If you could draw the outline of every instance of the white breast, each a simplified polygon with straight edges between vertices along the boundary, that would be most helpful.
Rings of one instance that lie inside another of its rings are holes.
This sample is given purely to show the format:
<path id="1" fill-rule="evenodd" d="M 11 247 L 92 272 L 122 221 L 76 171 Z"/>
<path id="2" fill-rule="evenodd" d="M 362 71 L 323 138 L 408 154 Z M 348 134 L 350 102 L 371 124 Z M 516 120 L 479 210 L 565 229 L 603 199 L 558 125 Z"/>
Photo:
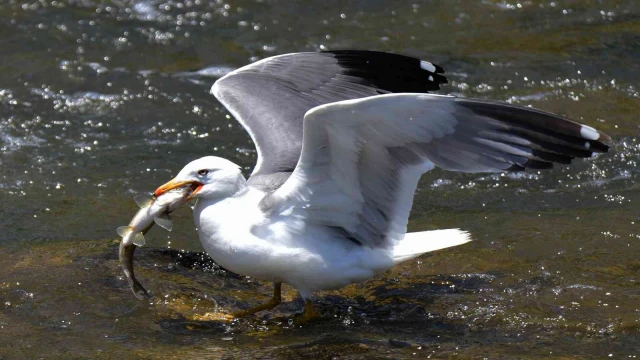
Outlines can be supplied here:
<path id="1" fill-rule="evenodd" d="M 249 194 L 216 202 L 199 200 L 194 210 L 194 217 L 201 242 L 206 251 L 216 263 L 233 272 L 262 280 L 289 283 L 302 292 L 307 292 L 340 287 L 352 282 L 366 279 L 392 266 L 388 253 L 380 249 L 375 250 L 350 243 L 344 239 L 336 238 L 324 226 L 310 225 L 290 214 L 267 217 L 259 210 L 258 204 L 264 194 L 252 189 Z"/>
<path id="2" fill-rule="evenodd" d="M 253 189 L 243 196 L 216 201 L 199 200 L 194 210 L 194 218 L 202 245 L 215 262 L 227 269 L 236 273 L 253 277 L 263 280 L 282 281 L 277 278 L 280 273 L 277 268 L 272 262 L 272 254 L 277 253 L 277 245 L 254 235 L 255 229 L 260 227 L 266 220 L 258 205 L 264 194 Z"/>

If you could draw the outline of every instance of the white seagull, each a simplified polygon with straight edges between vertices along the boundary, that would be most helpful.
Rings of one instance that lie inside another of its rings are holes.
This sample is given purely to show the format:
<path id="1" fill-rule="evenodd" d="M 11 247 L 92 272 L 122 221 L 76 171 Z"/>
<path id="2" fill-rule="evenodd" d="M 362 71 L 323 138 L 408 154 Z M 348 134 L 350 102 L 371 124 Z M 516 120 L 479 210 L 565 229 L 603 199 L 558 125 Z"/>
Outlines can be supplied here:
<path id="1" fill-rule="evenodd" d="M 609 148 L 600 141 L 610 137 L 595 129 L 546 112 L 496 102 L 426 93 L 446 82 L 442 68 L 429 62 L 405 56 L 380 52 L 345 50 L 314 53 L 294 53 L 267 58 L 232 72 L 216 81 L 211 91 L 249 133 L 257 149 L 257 165 L 247 181 L 241 173 L 239 166 L 225 159 L 209 156 L 198 159 L 185 166 L 176 177 L 156 190 L 156 196 L 177 187 L 192 186 L 195 199 L 194 217 L 201 244 L 216 263 L 233 272 L 274 283 L 274 297 L 265 304 L 232 314 L 237 317 L 273 308 L 281 302 L 280 290 L 282 282 L 293 286 L 305 301 L 304 320 L 317 316 L 310 299 L 313 292 L 339 288 L 351 283 L 366 280 L 400 263 L 428 252 L 466 243 L 471 240 L 467 232 L 456 229 L 405 233 L 416 187 L 421 175 L 435 167 L 469 173 L 514 171 L 551 168 L 553 163 L 567 164 L 575 157 L 585 158 Z"/>

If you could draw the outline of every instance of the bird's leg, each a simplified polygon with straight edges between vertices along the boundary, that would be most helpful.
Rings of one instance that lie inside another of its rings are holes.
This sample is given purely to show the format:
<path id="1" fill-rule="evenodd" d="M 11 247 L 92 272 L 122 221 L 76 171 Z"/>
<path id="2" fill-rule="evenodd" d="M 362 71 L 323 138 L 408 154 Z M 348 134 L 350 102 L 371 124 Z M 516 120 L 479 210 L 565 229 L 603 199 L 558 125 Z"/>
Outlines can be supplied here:
<path id="1" fill-rule="evenodd" d="M 305 299 L 304 312 L 302 315 L 301 322 L 304 323 L 314 320 L 320 317 L 320 315 L 314 307 L 311 300 L 309 299 Z"/>
<path id="2" fill-rule="evenodd" d="M 232 314 L 235 318 L 243 317 L 265 310 L 273 309 L 281 303 L 281 282 L 274 282 L 274 291 L 272 299 L 266 303 L 244 310 L 239 311 Z"/>

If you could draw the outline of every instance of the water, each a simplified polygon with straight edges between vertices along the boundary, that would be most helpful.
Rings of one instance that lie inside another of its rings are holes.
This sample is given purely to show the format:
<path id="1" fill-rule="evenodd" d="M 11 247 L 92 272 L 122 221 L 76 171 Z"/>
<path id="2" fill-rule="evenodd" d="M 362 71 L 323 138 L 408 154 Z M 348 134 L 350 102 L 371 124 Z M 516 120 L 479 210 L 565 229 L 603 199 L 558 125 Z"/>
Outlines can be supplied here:
<path id="1" fill-rule="evenodd" d="M 0 357 L 5 358 L 326 358 L 538 358 L 544 356 L 588 358 L 636 358 L 640 356 L 640 185 L 640 123 L 637 118 L 640 108 L 640 5 L 635 1 L 394 1 L 306 2 L 166 0 L 5 0 L 0 2 L 0 243 L 4 256 L 0 260 Z M 132 196 L 151 191 L 172 177 L 188 161 L 209 154 L 226 157 L 250 171 L 256 156 L 248 136 L 208 92 L 215 79 L 244 64 L 280 53 L 347 48 L 381 50 L 413 55 L 444 66 L 450 83 L 441 92 L 500 100 L 556 112 L 604 130 L 613 137 L 612 152 L 551 171 L 511 175 L 466 175 L 434 170 L 422 179 L 409 226 L 413 230 L 459 227 L 472 231 L 476 242 L 408 262 L 368 282 L 317 296 L 322 320 L 300 327 L 289 321 L 302 308 L 291 289 L 284 288 L 285 302 L 279 309 L 228 325 L 202 319 L 207 312 L 244 308 L 268 299 L 271 286 L 223 271 L 200 255 L 172 249 L 200 250 L 187 206 L 176 211 L 172 234 L 153 228 L 147 239 L 152 248 L 139 252 L 136 267 L 141 281 L 159 297 L 151 304 L 136 301 L 117 267 L 115 228 L 128 222 L 136 209 Z"/>

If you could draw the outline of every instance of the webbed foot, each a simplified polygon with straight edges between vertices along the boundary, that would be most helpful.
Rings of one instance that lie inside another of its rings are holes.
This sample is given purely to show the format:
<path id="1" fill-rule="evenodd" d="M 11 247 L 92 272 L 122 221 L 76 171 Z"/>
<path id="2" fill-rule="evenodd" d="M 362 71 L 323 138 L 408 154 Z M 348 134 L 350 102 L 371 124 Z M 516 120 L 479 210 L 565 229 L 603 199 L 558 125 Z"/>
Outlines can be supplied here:
<path id="1" fill-rule="evenodd" d="M 294 325 L 304 325 L 321 318 L 320 314 L 314 307 L 311 300 L 305 298 L 304 312 L 296 319 L 294 319 Z"/>
<path id="2" fill-rule="evenodd" d="M 246 316 L 265 310 L 269 310 L 274 308 L 281 303 L 281 283 L 274 283 L 274 293 L 272 299 L 266 303 L 247 309 L 239 311 L 232 313 L 232 316 L 236 318 L 246 317 Z"/>

